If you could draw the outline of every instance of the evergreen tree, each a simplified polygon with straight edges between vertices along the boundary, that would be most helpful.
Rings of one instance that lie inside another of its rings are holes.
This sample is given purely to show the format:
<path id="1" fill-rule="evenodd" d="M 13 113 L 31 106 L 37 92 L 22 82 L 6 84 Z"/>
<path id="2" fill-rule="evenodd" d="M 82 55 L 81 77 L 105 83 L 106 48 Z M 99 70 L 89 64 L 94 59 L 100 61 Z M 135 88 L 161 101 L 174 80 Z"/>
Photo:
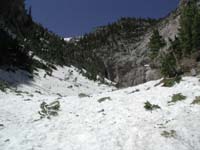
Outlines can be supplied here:
<path id="1" fill-rule="evenodd" d="M 32 19 L 32 7 L 30 5 L 29 9 L 28 14 Z"/>
<path id="2" fill-rule="evenodd" d="M 193 45 L 192 38 L 195 42 L 196 40 L 197 39 L 193 38 L 193 34 L 195 33 L 198 27 L 195 26 L 198 25 L 198 21 L 197 21 L 193 21 L 198 19 L 198 15 L 197 17 L 195 17 L 198 11 L 198 8 L 196 4 L 196 0 L 191 0 L 187 5 L 183 7 L 180 20 L 180 28 L 179 32 L 180 44 L 184 55 L 186 55 L 191 54 L 191 53 L 193 49 Z M 195 22 L 196 25 L 193 25 L 194 23 Z M 194 19 L 195 18 L 197 19 Z"/>
<path id="3" fill-rule="evenodd" d="M 166 77 L 171 77 L 169 78 L 174 77 L 177 75 L 177 71 L 176 67 L 177 68 L 176 64 L 176 60 L 173 54 L 171 53 L 167 54 L 165 54 L 165 55 L 161 57 L 160 61 L 161 65 L 161 73 Z"/>
<path id="4" fill-rule="evenodd" d="M 182 55 L 182 50 L 180 46 L 180 40 L 176 35 L 174 40 L 173 40 L 169 38 L 170 47 L 169 48 L 176 56 L 177 58 L 181 58 L 183 54 Z"/>
<path id="5" fill-rule="evenodd" d="M 197 51 L 198 49 L 200 52 L 200 12 L 198 9 L 198 11 L 195 15 L 192 27 L 192 39 L 193 51 Z"/>
<path id="6" fill-rule="evenodd" d="M 150 53 L 151 58 L 155 59 L 153 58 L 157 57 L 158 54 L 160 49 L 165 46 L 166 43 L 165 42 L 163 38 L 161 37 L 163 36 L 160 36 L 159 32 L 156 28 L 156 30 L 154 30 L 152 35 L 150 39 L 149 45 Z"/>
<path id="7" fill-rule="evenodd" d="M 23 47 L 19 46 L 21 45 L 18 39 L 13 39 L 7 32 L 0 28 L 0 66 L 16 66 L 26 70 L 31 71 L 30 68 L 32 64 L 32 61 L 28 54 L 28 51 L 24 50 Z"/>

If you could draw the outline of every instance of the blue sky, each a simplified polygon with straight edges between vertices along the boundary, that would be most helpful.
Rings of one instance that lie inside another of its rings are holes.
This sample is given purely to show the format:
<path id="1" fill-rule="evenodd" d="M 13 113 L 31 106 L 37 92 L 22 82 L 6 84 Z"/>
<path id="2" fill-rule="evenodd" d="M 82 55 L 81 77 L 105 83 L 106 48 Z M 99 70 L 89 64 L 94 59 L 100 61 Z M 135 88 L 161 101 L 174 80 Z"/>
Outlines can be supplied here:
<path id="1" fill-rule="evenodd" d="M 163 17 L 169 13 L 169 12 L 177 7 L 179 0 L 26 0 L 27 7 L 32 6 L 32 13 L 34 20 L 40 23 L 47 28 L 52 31 L 64 37 L 69 37 L 74 36 L 81 35 L 90 31 L 96 26 L 105 25 L 111 22 L 115 21 L 121 17 L 147 17 L 158 18 Z"/>

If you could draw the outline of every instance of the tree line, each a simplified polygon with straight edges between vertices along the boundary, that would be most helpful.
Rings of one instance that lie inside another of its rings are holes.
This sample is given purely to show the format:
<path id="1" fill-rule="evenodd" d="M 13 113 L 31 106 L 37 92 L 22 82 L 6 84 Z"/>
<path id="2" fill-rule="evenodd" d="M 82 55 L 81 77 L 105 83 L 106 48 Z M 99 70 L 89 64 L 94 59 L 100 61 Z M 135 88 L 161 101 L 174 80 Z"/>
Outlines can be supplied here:
<path id="1" fill-rule="evenodd" d="M 148 46 L 150 50 L 150 56 L 152 60 L 159 60 L 160 64 L 161 64 L 160 68 L 163 75 L 167 77 L 171 77 L 176 76 L 184 72 L 185 71 L 180 68 L 179 62 L 185 58 L 190 57 L 194 54 L 199 54 L 200 52 L 200 10 L 197 4 L 197 0 L 192 0 L 187 3 L 187 5 L 182 6 L 181 10 L 180 23 L 180 27 L 178 33 L 178 35 L 173 39 L 175 40 L 169 39 L 168 39 L 170 46 L 167 52 L 168 53 L 166 53 L 162 55 L 161 49 L 166 45 L 166 42 L 160 34 L 158 30 L 159 29 L 154 29 L 153 33 L 150 39 L 149 46 Z"/>

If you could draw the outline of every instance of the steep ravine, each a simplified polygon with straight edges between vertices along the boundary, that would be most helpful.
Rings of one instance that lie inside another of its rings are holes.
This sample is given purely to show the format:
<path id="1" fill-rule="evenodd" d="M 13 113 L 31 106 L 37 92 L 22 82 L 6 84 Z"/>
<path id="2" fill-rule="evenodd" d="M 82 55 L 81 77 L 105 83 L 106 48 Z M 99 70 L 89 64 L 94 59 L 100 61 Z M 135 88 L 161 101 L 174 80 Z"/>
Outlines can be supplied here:
<path id="1" fill-rule="evenodd" d="M 168 41 L 168 37 L 169 38 L 173 39 L 178 32 L 179 22 L 179 9 L 177 9 L 164 18 L 159 20 L 151 20 L 151 21 L 143 19 L 138 19 L 130 18 L 122 19 L 115 23 L 110 27 L 109 25 L 103 27 L 97 28 L 97 30 L 89 34 L 92 34 L 88 37 L 84 37 L 85 39 L 78 42 L 82 47 L 81 42 L 88 42 L 88 45 L 92 45 L 89 39 L 93 36 L 98 36 L 95 38 L 97 44 L 100 40 L 102 35 L 106 39 L 107 43 L 104 43 L 96 48 L 93 48 L 93 50 L 96 54 L 104 63 L 106 70 L 106 77 L 111 80 L 117 83 L 118 87 L 126 87 L 130 86 L 135 85 L 160 78 L 161 76 L 159 69 L 150 67 L 151 60 L 149 59 L 148 50 L 148 46 L 149 40 L 151 36 L 153 28 L 156 27 L 159 29 L 161 35 Z M 129 28 L 126 28 L 128 25 L 133 27 L 129 36 Z M 122 26 L 122 28 L 118 27 L 118 31 L 115 26 Z M 112 30 L 116 31 L 113 34 Z M 163 49 L 165 50 L 168 46 Z"/>

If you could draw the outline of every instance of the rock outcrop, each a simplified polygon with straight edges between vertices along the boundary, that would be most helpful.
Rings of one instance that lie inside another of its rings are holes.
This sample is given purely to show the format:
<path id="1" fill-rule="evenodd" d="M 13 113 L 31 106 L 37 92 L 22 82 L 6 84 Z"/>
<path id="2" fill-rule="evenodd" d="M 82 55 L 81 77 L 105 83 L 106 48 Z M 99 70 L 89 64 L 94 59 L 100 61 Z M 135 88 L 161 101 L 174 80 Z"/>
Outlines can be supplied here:
<path id="1" fill-rule="evenodd" d="M 159 29 L 161 35 L 168 41 L 168 38 L 174 39 L 174 38 L 178 31 L 179 23 L 179 10 L 177 9 L 168 16 L 162 19 L 158 20 L 151 20 L 139 19 L 134 20 L 134 17 L 132 20 L 129 18 L 120 20 L 111 26 L 106 26 L 98 28 L 95 32 L 91 33 L 91 35 L 84 38 L 89 39 L 94 36 L 97 36 L 97 38 L 93 40 L 95 44 L 99 42 L 102 36 L 105 38 L 107 43 L 103 43 L 99 46 L 93 49 L 97 56 L 101 58 L 104 63 L 106 70 L 106 77 L 115 82 L 116 82 L 119 87 L 126 87 L 146 82 L 150 80 L 154 80 L 160 78 L 161 76 L 160 72 L 158 68 L 152 68 L 150 64 L 152 63 L 149 57 L 148 46 L 149 40 L 152 34 L 153 28 L 156 27 Z M 88 40 L 81 41 L 81 39 L 79 43 L 82 46 L 80 42 L 84 42 L 89 45 L 92 43 Z M 130 28 L 126 28 L 126 26 L 134 27 L 131 31 Z M 164 50 L 170 45 L 168 43 Z"/>

